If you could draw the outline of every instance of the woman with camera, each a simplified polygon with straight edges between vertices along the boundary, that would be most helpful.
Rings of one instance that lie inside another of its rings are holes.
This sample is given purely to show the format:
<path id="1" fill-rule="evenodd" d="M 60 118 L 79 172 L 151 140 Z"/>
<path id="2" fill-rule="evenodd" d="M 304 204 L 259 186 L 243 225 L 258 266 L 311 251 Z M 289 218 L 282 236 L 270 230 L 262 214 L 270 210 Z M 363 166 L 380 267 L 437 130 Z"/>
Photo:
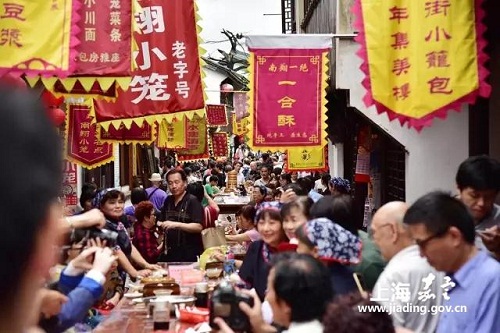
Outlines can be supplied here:
<path id="1" fill-rule="evenodd" d="M 151 270 L 159 269 L 162 267 L 148 263 L 142 256 L 132 243 L 127 232 L 123 222 L 127 219 L 124 215 L 124 207 L 125 199 L 124 194 L 120 191 L 112 189 L 113 190 L 103 190 L 98 193 L 94 199 L 94 204 L 99 207 L 106 219 L 105 229 L 116 232 L 118 234 L 115 248 L 120 268 L 129 274 L 132 279 L 136 279 L 140 276 L 147 276 L 151 274 Z M 143 269 L 138 270 L 131 264 L 131 260 Z"/>
<path id="2" fill-rule="evenodd" d="M 228 317 L 216 310 L 220 308 L 215 303 L 211 308 L 211 324 L 213 328 L 216 324 L 222 333 L 232 333 L 236 331 L 241 331 L 242 316 L 247 316 L 252 332 L 259 333 L 277 333 L 286 331 L 288 333 L 323 333 L 323 326 L 321 322 L 328 305 L 334 295 L 330 281 L 329 273 L 325 266 L 311 256 L 289 252 L 280 254 L 273 258 L 272 263 L 266 285 L 267 289 L 266 299 L 269 303 L 273 313 L 273 325 L 266 324 L 262 316 L 262 305 L 259 298 L 250 291 L 241 291 L 245 295 L 253 297 L 253 302 L 248 302 L 243 299 L 237 304 L 231 304 L 231 312 L 232 316 Z M 221 302 L 223 300 L 216 299 L 212 303 Z"/>

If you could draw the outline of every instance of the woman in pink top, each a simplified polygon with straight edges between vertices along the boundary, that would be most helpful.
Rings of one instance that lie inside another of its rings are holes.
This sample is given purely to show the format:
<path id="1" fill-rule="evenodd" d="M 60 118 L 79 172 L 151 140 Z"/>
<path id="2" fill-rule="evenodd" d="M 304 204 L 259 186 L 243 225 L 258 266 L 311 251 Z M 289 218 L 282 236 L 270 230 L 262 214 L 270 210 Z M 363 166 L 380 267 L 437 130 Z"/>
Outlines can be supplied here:
<path id="1" fill-rule="evenodd" d="M 256 212 L 255 207 L 251 205 L 243 206 L 239 212 L 239 217 L 237 220 L 240 233 L 235 235 L 226 235 L 226 240 L 233 242 L 240 242 L 244 244 L 247 249 L 251 243 L 260 239 L 261 239 L 260 233 L 256 229 L 254 224 L 254 220 Z"/>

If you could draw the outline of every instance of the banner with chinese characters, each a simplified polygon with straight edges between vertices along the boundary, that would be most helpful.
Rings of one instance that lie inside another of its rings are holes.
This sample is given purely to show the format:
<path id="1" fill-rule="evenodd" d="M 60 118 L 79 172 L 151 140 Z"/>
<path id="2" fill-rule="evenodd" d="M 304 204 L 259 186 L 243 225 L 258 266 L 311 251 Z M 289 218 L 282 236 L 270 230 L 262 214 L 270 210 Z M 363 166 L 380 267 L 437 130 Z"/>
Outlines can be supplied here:
<path id="1" fill-rule="evenodd" d="M 65 206 L 65 215 L 75 215 L 78 203 L 78 198 L 77 194 L 78 190 L 77 171 L 77 165 L 74 163 L 68 161 L 64 161 L 63 174 L 63 185 L 62 192 L 64 200 Z"/>
<path id="2" fill-rule="evenodd" d="M 226 109 L 225 105 L 206 104 L 206 112 L 207 122 L 208 126 L 226 126 L 228 125 L 228 121 L 226 113 Z"/>
<path id="3" fill-rule="evenodd" d="M 233 134 L 238 135 L 244 135 L 248 134 L 249 130 L 249 125 L 250 123 L 249 118 L 242 118 L 241 120 L 237 120 L 236 114 L 232 114 L 231 116 L 232 120 L 232 130 Z"/>
<path id="4" fill-rule="evenodd" d="M 83 1 L 59 1 L 5 0 L 0 2 L 0 55 L 0 77 L 9 72 L 19 75 L 23 74 L 65 77 L 74 71 L 77 54 L 75 48 L 79 42 L 77 37 L 78 29 L 77 24 L 81 17 L 77 14 Z"/>
<path id="5" fill-rule="evenodd" d="M 122 89 L 126 89 L 130 81 L 132 62 L 131 58 L 132 44 L 131 32 L 132 8 L 132 3 L 137 0 L 122 1 L 118 0 L 103 0 L 99 1 L 82 1 L 83 5 L 80 11 L 81 18 L 78 24 L 79 31 L 78 38 L 80 43 L 76 48 L 77 53 L 75 68 L 71 78 L 61 79 L 56 81 L 52 78 L 40 78 L 47 89 L 66 95 L 91 95 L 97 98 L 101 95 L 106 96 L 107 91 L 117 80 Z M 113 89 L 112 97 L 116 97 L 116 89 Z"/>
<path id="6" fill-rule="evenodd" d="M 207 122 L 205 117 L 194 116 L 192 120 L 186 118 L 186 128 L 187 148 L 182 150 L 177 150 L 177 155 L 178 161 L 183 162 L 204 159 L 209 157 L 208 143 L 207 130 Z"/>
<path id="7" fill-rule="evenodd" d="M 158 132 L 157 147 L 159 148 L 180 149 L 184 149 L 187 147 L 186 132 L 186 126 L 187 122 L 185 117 L 180 119 L 174 118 L 171 123 L 164 121 L 160 124 Z"/>
<path id="8" fill-rule="evenodd" d="M 243 118 L 249 116 L 248 107 L 248 93 L 246 92 L 234 92 L 233 95 L 233 104 L 236 117 L 236 120 L 239 121 Z"/>
<path id="9" fill-rule="evenodd" d="M 98 133 L 98 138 L 100 142 L 109 143 L 113 143 L 113 142 L 125 144 L 137 143 L 140 144 L 151 144 L 155 140 L 156 136 L 156 124 L 153 124 L 152 126 L 145 122 L 140 126 L 134 123 L 131 125 L 130 129 L 125 128 L 123 124 L 119 126 L 119 128 L 115 130 L 114 126 L 109 126 L 107 131 L 99 126 Z"/>
<path id="10" fill-rule="evenodd" d="M 88 169 L 92 169 L 113 161 L 113 144 L 99 142 L 96 129 L 97 125 L 92 122 L 92 118 L 90 114 L 90 107 L 86 105 L 69 105 L 69 109 L 67 117 L 66 136 L 66 152 L 68 160 Z"/>
<path id="11" fill-rule="evenodd" d="M 196 10 L 194 0 L 143 0 L 139 2 L 142 7 L 135 16 L 135 24 L 138 30 L 134 35 L 135 41 L 138 46 L 138 52 L 134 55 L 137 68 L 133 71 L 131 83 L 126 91 L 118 91 L 118 97 L 115 103 L 99 100 L 95 100 L 96 121 L 106 128 L 112 121 L 115 125 L 123 123 L 128 129 L 133 121 L 140 123 L 145 119 L 148 123 L 161 122 L 164 118 L 170 123 L 175 114 L 182 112 L 190 118 L 195 114 L 205 115 L 198 42 L 198 27 L 196 21 Z"/>
<path id="12" fill-rule="evenodd" d="M 217 132 L 212 134 L 212 157 L 217 158 L 222 157 L 226 157 L 229 155 L 228 146 L 228 134 L 225 132 Z"/>
<path id="13" fill-rule="evenodd" d="M 327 152 L 325 147 L 296 147 L 287 149 L 287 156 L 285 168 L 287 172 L 298 171 L 325 171 L 328 169 L 327 156 Z"/>
<path id="14" fill-rule="evenodd" d="M 488 74 L 484 65 L 487 58 L 483 50 L 486 44 L 483 35 L 485 29 L 482 23 L 485 14 L 481 8 L 482 0 L 454 1 L 410 1 L 396 0 L 380 1 L 356 0 L 354 10 L 357 15 L 356 27 L 359 33 L 356 39 L 361 45 L 358 55 L 364 60 L 361 69 L 367 74 L 362 84 L 368 90 L 363 102 L 368 106 L 375 105 L 379 113 L 386 112 L 391 120 L 397 118 L 402 125 L 406 124 L 420 131 L 423 127 L 431 125 L 434 117 L 446 118 L 448 110 L 459 110 L 463 103 L 473 104 L 477 96 L 488 97 L 491 89 L 485 80 Z"/>
<path id="15" fill-rule="evenodd" d="M 253 149 L 268 150 L 275 150 L 282 147 L 313 146 L 326 146 L 326 93 L 328 69 L 328 55 L 332 45 L 332 36 L 326 35 L 307 36 L 303 35 L 283 35 L 281 36 L 247 36 L 247 42 L 250 52 L 250 123 L 249 144 Z"/>

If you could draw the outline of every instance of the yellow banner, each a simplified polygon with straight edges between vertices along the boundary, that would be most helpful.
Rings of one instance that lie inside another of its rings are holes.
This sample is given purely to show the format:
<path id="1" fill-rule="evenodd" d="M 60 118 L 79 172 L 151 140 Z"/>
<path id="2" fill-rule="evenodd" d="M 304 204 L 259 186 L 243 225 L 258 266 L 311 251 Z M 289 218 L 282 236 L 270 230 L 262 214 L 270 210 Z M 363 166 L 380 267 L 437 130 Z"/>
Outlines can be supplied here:
<path id="1" fill-rule="evenodd" d="M 358 26 L 360 33 L 357 39 L 361 44 L 361 49 L 358 53 L 364 60 L 363 68 L 368 78 L 362 83 L 369 90 L 364 102 L 368 105 L 376 105 L 379 112 L 386 111 L 391 119 L 398 118 L 402 124 L 406 123 L 418 129 L 431 124 L 433 116 L 446 117 L 446 110 L 460 108 L 462 103 L 472 103 L 478 95 L 489 96 L 490 88 L 484 81 L 487 73 L 483 66 L 482 49 L 482 27 L 480 15 L 480 1 L 423 1 L 389 0 L 385 1 L 357 0 Z"/>
<path id="2" fill-rule="evenodd" d="M 287 156 L 286 169 L 288 172 L 293 171 L 322 171 L 327 169 L 326 153 L 324 147 L 295 147 L 293 148 L 288 148 L 287 152 Z"/>
<path id="3" fill-rule="evenodd" d="M 73 62 L 72 48 L 77 44 L 76 31 L 73 26 L 77 4 L 73 5 L 73 0 L 62 1 L 58 0 L 49 1 L 9 0 L 0 1 L 0 71 L 5 70 L 33 75 L 40 74 L 46 75 L 50 74 L 63 77 L 68 75 Z"/>
<path id="4" fill-rule="evenodd" d="M 248 117 L 243 118 L 239 121 L 236 120 L 236 116 L 232 113 L 232 122 L 233 134 L 238 135 L 245 135 L 248 133 L 248 129 L 250 122 Z"/>
<path id="5" fill-rule="evenodd" d="M 170 124 L 166 121 L 162 121 L 159 129 L 158 136 L 158 140 L 157 144 L 158 148 L 181 149 L 186 148 L 186 117 L 178 117 L 181 119 L 175 119 Z"/>

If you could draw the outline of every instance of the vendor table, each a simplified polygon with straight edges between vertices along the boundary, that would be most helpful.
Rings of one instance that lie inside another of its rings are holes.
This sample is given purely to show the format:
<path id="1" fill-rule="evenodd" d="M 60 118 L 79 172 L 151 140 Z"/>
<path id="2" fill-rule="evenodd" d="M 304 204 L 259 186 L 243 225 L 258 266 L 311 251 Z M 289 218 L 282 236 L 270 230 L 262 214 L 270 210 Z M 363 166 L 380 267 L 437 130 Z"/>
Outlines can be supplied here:
<path id="1" fill-rule="evenodd" d="M 146 308 L 137 308 L 135 304 L 132 303 L 130 299 L 123 298 L 112 312 L 92 331 L 98 333 L 153 333 L 153 317 L 148 317 Z M 171 320 L 169 332 L 183 333 L 190 328 L 192 328 L 197 325 L 193 324 L 180 322 L 176 320 Z"/>

